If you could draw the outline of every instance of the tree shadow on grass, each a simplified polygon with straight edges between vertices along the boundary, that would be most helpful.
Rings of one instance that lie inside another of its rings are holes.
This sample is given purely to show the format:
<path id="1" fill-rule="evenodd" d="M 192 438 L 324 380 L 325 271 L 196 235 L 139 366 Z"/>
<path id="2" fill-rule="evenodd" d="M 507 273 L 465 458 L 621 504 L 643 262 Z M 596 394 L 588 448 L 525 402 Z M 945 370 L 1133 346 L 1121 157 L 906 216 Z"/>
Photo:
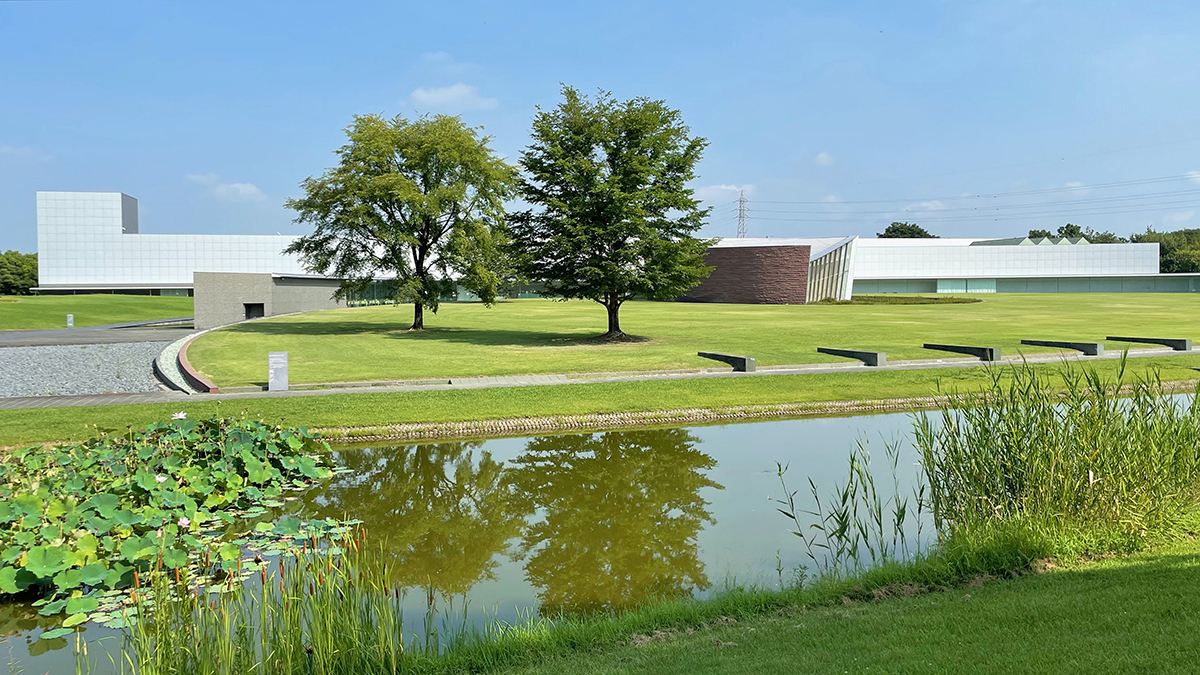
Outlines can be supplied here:
<path id="1" fill-rule="evenodd" d="M 488 328 L 474 329 L 428 325 L 423 331 L 409 331 L 405 323 L 390 321 L 312 321 L 294 320 L 285 322 L 250 322 L 233 326 L 223 330 L 234 333 L 268 336 L 363 336 L 374 335 L 382 339 L 427 342 L 441 342 L 491 346 L 569 347 L 617 344 L 600 339 L 600 332 L 562 332 L 538 330 L 519 330 Z M 630 342 L 648 342 L 648 338 L 631 336 Z"/>

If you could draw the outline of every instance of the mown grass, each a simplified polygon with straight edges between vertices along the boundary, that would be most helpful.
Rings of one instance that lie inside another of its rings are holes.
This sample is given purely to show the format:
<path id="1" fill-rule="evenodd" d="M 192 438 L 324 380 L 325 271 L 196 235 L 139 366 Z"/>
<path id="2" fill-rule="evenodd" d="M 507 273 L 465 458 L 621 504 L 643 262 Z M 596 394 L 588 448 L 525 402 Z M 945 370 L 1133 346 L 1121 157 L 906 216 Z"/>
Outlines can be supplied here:
<path id="1" fill-rule="evenodd" d="M 597 304 L 583 301 L 513 300 L 488 308 L 476 303 L 447 303 L 426 321 L 426 331 L 410 332 L 411 306 L 382 306 L 323 311 L 234 325 L 200 337 L 189 350 L 189 361 L 221 387 L 265 384 L 268 351 L 288 351 L 292 383 L 389 380 L 482 375 L 624 371 L 712 367 L 714 362 L 696 357 L 697 351 L 714 351 L 755 356 L 760 366 L 845 361 L 816 353 L 819 346 L 885 351 L 891 360 L 945 357 L 920 347 L 925 342 L 998 345 L 1008 353 L 1049 351 L 1043 348 L 1018 346 L 1021 339 L 1101 341 L 1106 336 L 1127 333 L 1190 337 L 1200 332 L 1195 296 L 1184 294 L 990 294 L 968 304 L 735 305 L 629 302 L 622 310 L 622 326 L 627 333 L 647 338 L 639 342 L 604 344 L 593 339 L 605 330 L 605 314 Z"/>
<path id="2" fill-rule="evenodd" d="M 0 330 L 26 330 L 66 328 L 66 314 L 74 314 L 74 327 L 84 327 L 117 323 L 192 316 L 193 310 L 193 298 L 186 297 L 92 294 L 83 295 L 7 296 L 0 301 Z"/>
<path id="3" fill-rule="evenodd" d="M 991 383 L 987 369 L 978 367 L 920 370 L 651 381 L 420 392 L 333 394 L 295 397 L 230 399 L 222 402 L 195 397 L 171 403 L 6 410 L 0 410 L 0 446 L 83 438 L 102 430 L 125 430 L 127 424 L 137 429 L 182 411 L 194 419 L 217 414 L 233 414 L 245 410 L 249 416 L 273 421 L 282 418 L 290 425 L 313 427 L 364 427 L 415 422 L 447 422 L 562 415 L 653 411 L 696 407 L 716 408 L 729 406 L 925 397 L 943 391 L 978 389 Z M 1163 380 L 1189 380 L 1197 378 L 1200 355 L 1130 359 L 1130 373 L 1144 376 L 1157 370 Z M 1061 372 L 1062 364 L 1038 364 L 1036 370 L 1047 373 Z"/>
<path id="4" fill-rule="evenodd" d="M 686 625 L 669 626 L 653 638 L 599 650 L 585 650 L 512 672 L 527 675 L 590 675 L 634 673 L 661 675 L 704 673 L 1048 673 L 1193 673 L 1200 658 L 1200 643 L 1193 638 L 1200 626 L 1200 543 L 1182 540 L 1152 551 L 1030 575 L 907 597 L 892 597 L 885 601 L 809 603 L 802 608 L 709 624 L 697 631 Z"/>

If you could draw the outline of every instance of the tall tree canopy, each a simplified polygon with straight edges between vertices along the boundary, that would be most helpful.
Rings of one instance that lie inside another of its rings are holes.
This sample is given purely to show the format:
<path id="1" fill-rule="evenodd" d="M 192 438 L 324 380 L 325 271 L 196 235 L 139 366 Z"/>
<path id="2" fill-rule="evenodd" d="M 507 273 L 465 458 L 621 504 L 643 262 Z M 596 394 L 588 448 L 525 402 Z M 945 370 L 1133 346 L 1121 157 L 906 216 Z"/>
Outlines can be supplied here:
<path id="1" fill-rule="evenodd" d="M 1181 273 L 1200 272 L 1200 229 L 1183 229 L 1171 232 L 1157 232 L 1151 229 L 1142 234 L 1134 234 L 1130 239 L 1135 243 L 1160 243 L 1160 273 Z"/>
<path id="2" fill-rule="evenodd" d="M 21 295 L 28 294 L 31 288 L 37 286 L 38 276 L 37 253 L 25 254 L 11 249 L 0 254 L 0 294 L 12 294 Z"/>
<path id="3" fill-rule="evenodd" d="M 388 120 L 379 115 L 356 116 L 346 131 L 349 142 L 337 151 L 339 163 L 318 178 L 310 177 L 301 183 L 306 196 L 285 203 L 299 214 L 295 222 L 313 224 L 314 232 L 295 241 L 285 252 L 299 254 L 309 270 L 342 279 L 337 297 L 346 297 L 367 287 L 376 277 L 395 276 L 392 301 L 414 303 L 413 330 L 422 330 L 425 306 L 437 313 L 438 301 L 452 276 L 487 303 L 494 301 L 500 278 L 497 268 L 503 235 L 503 203 L 515 185 L 515 170 L 493 154 L 487 138 L 455 117 L 439 115 L 409 121 L 401 116 Z"/>
<path id="4" fill-rule="evenodd" d="M 608 310 L 608 331 L 603 337 L 614 341 L 626 338 L 619 324 L 619 309 L 624 302 L 636 296 L 672 300 L 700 282 L 712 270 L 704 265 L 704 254 L 712 241 L 694 238 L 707 214 L 686 184 L 695 177 L 695 167 L 708 141 L 691 136 L 679 113 L 662 102 L 639 97 L 622 103 L 601 91 L 593 101 L 569 86 L 562 89 L 564 101 L 552 111 L 539 111 L 534 120 L 531 145 L 522 153 L 522 196 L 533 208 L 510 218 L 515 260 L 524 277 L 543 286 L 543 295 L 566 299 L 576 298 L 597 301 Z"/>
<path id="5" fill-rule="evenodd" d="M 881 233 L 877 233 L 877 238 L 940 238 L 930 233 L 916 223 L 898 222 L 893 222 Z"/>

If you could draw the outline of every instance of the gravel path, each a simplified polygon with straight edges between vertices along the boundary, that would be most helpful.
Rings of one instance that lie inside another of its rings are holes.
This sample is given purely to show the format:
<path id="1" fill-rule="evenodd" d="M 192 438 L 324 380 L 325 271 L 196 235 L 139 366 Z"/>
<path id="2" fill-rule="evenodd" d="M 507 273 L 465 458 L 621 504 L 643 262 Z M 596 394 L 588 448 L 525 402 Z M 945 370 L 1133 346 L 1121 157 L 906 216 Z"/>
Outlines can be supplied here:
<path id="1" fill-rule="evenodd" d="M 0 397 L 144 392 L 161 391 L 162 387 L 152 372 L 152 361 L 169 342 L 139 342 L 134 343 L 56 346 L 12 347 L 0 348 Z"/>

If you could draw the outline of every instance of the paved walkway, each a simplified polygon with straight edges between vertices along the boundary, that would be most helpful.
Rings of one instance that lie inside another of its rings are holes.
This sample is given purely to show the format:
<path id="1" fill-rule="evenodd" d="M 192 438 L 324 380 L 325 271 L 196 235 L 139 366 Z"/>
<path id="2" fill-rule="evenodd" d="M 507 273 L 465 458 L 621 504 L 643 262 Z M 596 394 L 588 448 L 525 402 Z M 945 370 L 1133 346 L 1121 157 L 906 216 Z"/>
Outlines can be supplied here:
<path id="1" fill-rule="evenodd" d="M 0 409 L 20 409 L 151 403 L 192 402 L 207 400 L 226 400 L 320 396 L 341 394 L 410 392 L 595 383 L 714 378 L 765 377 L 781 375 L 938 369 L 944 368 L 981 367 L 992 365 L 972 358 L 951 358 L 903 361 L 891 361 L 884 367 L 869 367 L 856 362 L 811 364 L 760 367 L 757 372 L 744 373 L 713 369 L 579 374 L 565 374 L 464 378 L 386 383 L 375 385 L 364 383 L 332 383 L 321 389 L 295 389 L 285 392 L 252 391 L 231 393 L 186 395 L 180 392 L 165 392 L 134 394 L 106 394 L 83 396 L 52 396 L 0 398 Z M 1056 352 L 1004 357 L 998 364 L 1035 363 L 1107 361 L 1119 359 L 1122 352 L 1110 351 L 1101 356 L 1085 356 L 1075 352 Z M 1140 358 L 1200 354 L 1200 346 L 1187 353 L 1164 348 L 1130 350 L 1129 358 Z"/>
<path id="2" fill-rule="evenodd" d="M 140 322 L 129 322 L 79 328 L 32 330 L 0 331 L 0 348 L 16 347 L 132 343 L 137 342 L 170 342 L 196 331 L 188 325 L 177 325 L 190 323 L 191 317 L 174 318 Z"/>

